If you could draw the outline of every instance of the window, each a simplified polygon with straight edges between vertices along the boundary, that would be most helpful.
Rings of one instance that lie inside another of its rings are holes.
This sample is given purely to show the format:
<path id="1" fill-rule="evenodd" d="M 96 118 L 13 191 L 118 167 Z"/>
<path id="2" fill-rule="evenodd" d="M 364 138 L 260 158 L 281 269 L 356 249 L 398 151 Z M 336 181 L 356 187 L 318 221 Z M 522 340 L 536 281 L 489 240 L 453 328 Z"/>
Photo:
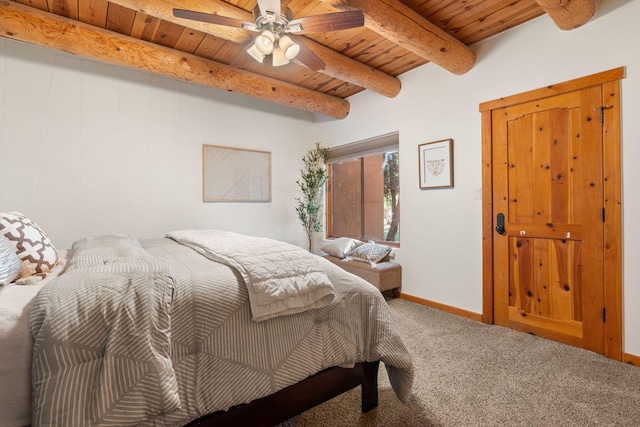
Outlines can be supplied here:
<path id="1" fill-rule="evenodd" d="M 364 241 L 373 240 L 399 244 L 400 238 L 398 132 L 376 138 L 330 149 L 326 160 L 329 177 L 327 185 L 327 233 L 329 237 L 353 237 Z"/>

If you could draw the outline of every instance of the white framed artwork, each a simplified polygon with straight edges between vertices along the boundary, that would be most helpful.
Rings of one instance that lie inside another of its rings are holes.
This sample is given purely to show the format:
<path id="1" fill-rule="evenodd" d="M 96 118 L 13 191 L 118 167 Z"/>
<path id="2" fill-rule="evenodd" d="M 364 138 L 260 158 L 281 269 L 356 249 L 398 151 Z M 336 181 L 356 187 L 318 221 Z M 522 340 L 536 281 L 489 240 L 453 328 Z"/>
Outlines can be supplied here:
<path id="1" fill-rule="evenodd" d="M 271 152 L 203 144 L 203 202 L 271 202 Z"/>
<path id="2" fill-rule="evenodd" d="M 446 140 L 435 141 L 418 145 L 419 157 L 419 184 L 421 189 L 442 188 L 453 187 L 453 139 L 444 139 Z"/>

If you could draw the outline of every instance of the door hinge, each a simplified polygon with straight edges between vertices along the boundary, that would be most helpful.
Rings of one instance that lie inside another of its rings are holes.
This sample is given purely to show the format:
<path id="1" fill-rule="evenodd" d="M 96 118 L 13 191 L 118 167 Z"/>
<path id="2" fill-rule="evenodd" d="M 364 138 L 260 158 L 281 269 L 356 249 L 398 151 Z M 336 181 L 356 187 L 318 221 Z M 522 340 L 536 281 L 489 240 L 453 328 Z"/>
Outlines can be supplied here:
<path id="1" fill-rule="evenodd" d="M 602 208 L 602 221 L 604 224 L 605 220 L 605 208 Z"/>
<path id="2" fill-rule="evenodd" d="M 600 107 L 600 117 L 601 123 L 604 123 L 604 111 L 608 109 L 613 108 L 612 106 L 605 105 Z"/>
<path id="3" fill-rule="evenodd" d="M 603 323 L 606 323 L 606 307 L 603 307 L 602 313 Z"/>

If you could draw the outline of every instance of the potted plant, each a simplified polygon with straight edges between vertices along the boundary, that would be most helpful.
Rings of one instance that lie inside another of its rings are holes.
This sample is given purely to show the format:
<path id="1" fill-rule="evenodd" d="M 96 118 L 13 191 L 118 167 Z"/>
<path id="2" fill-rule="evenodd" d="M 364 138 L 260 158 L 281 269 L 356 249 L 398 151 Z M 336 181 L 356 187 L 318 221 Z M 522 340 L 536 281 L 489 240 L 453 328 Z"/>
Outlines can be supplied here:
<path id="1" fill-rule="evenodd" d="M 320 197 L 324 186 L 328 177 L 324 162 L 329 149 L 321 147 L 319 142 L 316 142 L 314 148 L 310 150 L 303 158 L 304 168 L 300 170 L 301 174 L 301 178 L 296 181 L 302 193 L 302 197 L 296 198 L 297 202 L 296 211 L 301 222 L 304 227 L 308 237 L 308 249 L 311 253 L 313 233 L 321 231 L 322 227 L 320 212 L 322 206 Z"/>

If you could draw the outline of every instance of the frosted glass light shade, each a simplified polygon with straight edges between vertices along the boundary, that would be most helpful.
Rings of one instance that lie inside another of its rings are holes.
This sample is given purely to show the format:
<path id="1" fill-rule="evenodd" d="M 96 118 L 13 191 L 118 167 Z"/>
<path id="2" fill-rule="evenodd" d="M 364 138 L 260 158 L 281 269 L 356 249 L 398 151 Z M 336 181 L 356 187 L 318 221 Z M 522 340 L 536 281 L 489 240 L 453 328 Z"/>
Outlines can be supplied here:
<path id="1" fill-rule="evenodd" d="M 283 51 L 280 47 L 277 47 L 273 49 L 272 56 L 272 65 L 275 66 L 280 66 L 285 65 L 289 63 L 289 61 L 285 56 L 285 55 Z"/>
<path id="2" fill-rule="evenodd" d="M 269 30 L 265 30 L 258 36 L 256 38 L 254 43 L 258 50 L 265 55 L 270 54 L 273 50 L 275 37 L 273 33 Z"/>
<path id="3" fill-rule="evenodd" d="M 289 36 L 284 36 L 279 39 L 279 46 L 282 50 L 286 59 L 291 60 L 296 57 L 300 50 L 300 46 L 293 41 Z"/>
<path id="4" fill-rule="evenodd" d="M 263 63 L 264 58 L 265 56 L 257 47 L 255 43 L 254 43 L 247 49 L 247 53 L 251 56 L 257 61 L 261 63 Z"/>

